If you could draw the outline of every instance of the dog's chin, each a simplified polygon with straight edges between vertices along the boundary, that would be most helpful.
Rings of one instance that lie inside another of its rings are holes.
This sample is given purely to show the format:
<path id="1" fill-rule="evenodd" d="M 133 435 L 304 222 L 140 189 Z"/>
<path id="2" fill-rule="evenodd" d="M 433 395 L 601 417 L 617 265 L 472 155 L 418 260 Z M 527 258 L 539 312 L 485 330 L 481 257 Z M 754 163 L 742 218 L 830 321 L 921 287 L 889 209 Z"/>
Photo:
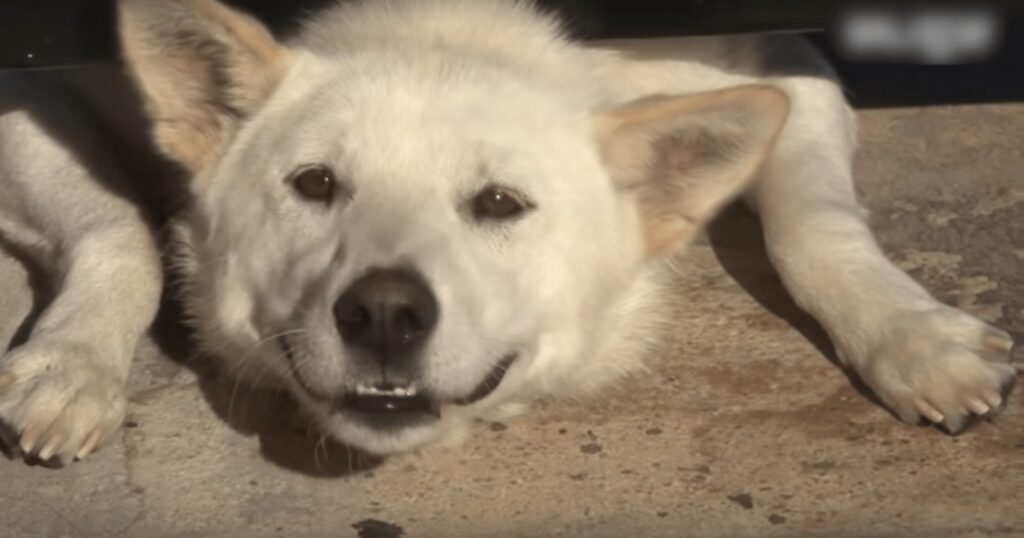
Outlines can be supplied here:
<path id="1" fill-rule="evenodd" d="M 393 428 L 383 429 L 377 428 L 348 416 L 342 412 L 321 413 L 320 427 L 325 433 L 341 443 L 374 455 L 387 456 L 411 451 L 431 444 L 445 437 L 445 433 L 458 429 L 460 421 L 454 417 L 447 417 L 433 421 Z"/>

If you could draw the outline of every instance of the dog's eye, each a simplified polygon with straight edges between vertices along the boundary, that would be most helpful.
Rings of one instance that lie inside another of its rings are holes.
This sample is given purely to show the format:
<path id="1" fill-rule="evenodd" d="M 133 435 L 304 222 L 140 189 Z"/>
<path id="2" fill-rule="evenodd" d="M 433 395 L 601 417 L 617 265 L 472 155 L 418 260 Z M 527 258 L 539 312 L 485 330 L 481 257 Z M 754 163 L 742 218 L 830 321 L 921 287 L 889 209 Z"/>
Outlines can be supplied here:
<path id="1" fill-rule="evenodd" d="M 510 189 L 491 185 L 476 195 L 472 202 L 472 209 L 474 217 L 480 220 L 490 219 L 495 220 L 504 220 L 517 217 L 532 208 L 532 204 L 522 194 Z"/>
<path id="2" fill-rule="evenodd" d="M 332 171 L 325 167 L 317 166 L 300 170 L 293 176 L 291 181 L 294 188 L 300 195 L 309 200 L 316 201 L 330 202 L 334 196 L 336 188 L 336 180 Z"/>

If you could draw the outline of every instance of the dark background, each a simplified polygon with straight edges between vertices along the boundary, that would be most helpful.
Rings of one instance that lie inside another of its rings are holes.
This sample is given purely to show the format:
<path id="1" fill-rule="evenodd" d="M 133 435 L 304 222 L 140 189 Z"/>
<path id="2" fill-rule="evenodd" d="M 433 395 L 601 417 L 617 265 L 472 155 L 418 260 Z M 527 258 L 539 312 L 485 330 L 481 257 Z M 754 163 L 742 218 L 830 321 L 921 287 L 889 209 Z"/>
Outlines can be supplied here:
<path id="1" fill-rule="evenodd" d="M 997 55 L 984 63 L 940 66 L 882 63 L 859 63 L 848 61 L 829 46 L 829 29 L 845 2 L 825 0 L 680 0 L 662 3 L 589 0 L 538 0 L 542 6 L 562 13 L 574 35 L 583 38 L 633 37 L 775 31 L 805 31 L 835 64 L 855 106 L 867 107 L 1013 101 L 1024 101 L 1024 21 L 1020 17 L 1021 2 L 1004 2 L 1000 4 L 1006 26 L 1005 42 Z M 95 62 L 111 62 L 117 59 L 112 0 L 3 0 L 0 4 L 0 67 L 45 68 Z M 317 9 L 336 0 L 227 0 L 267 21 L 275 31 L 286 36 L 302 18 L 314 13 Z M 902 3 L 897 0 L 882 3 L 888 7 Z"/>

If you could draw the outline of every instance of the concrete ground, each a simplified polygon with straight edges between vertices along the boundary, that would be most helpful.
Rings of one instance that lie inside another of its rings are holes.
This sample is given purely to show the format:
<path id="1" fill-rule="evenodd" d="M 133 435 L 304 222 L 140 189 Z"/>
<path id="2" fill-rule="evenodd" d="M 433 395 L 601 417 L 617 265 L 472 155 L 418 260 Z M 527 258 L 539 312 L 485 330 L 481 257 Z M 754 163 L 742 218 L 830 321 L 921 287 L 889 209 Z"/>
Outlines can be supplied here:
<path id="1" fill-rule="evenodd" d="M 652 372 L 587 403 L 544 403 L 527 416 L 504 423 L 479 424 L 475 438 L 459 449 L 434 449 L 377 463 L 270 425 L 288 406 L 243 390 L 233 408 L 215 395 L 232 391 L 185 368 L 189 352 L 169 338 L 145 346 L 134 373 L 129 418 L 119 439 L 85 462 L 57 470 L 0 461 L 0 537 L 226 536 L 351 537 L 542 536 L 634 537 L 721 536 L 908 536 L 939 537 L 1024 536 L 1024 397 L 1017 393 L 1002 416 L 954 439 L 931 428 L 904 426 L 858 391 L 834 365 L 821 331 L 794 307 L 767 266 L 754 219 L 740 211 L 730 211 L 680 265 L 677 298 L 688 310 L 662 352 L 651 358 Z M 1024 336 L 1024 104 L 864 111 L 858 185 L 884 245 L 893 258 L 941 298 Z M 32 303 L 25 272 L 11 260 L 0 261 L 0 343 L 9 340 Z"/>

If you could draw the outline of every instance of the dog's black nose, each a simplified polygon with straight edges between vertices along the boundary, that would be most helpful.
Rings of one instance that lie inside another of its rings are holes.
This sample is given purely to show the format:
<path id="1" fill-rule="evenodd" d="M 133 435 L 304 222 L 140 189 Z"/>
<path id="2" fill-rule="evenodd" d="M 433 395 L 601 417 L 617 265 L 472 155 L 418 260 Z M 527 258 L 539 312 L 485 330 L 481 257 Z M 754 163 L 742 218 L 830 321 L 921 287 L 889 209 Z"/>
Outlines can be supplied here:
<path id="1" fill-rule="evenodd" d="M 375 269 L 354 281 L 335 303 L 334 313 L 338 329 L 345 343 L 350 346 L 364 349 L 380 361 L 386 361 L 394 355 L 413 350 L 425 342 L 438 322 L 439 310 L 435 297 L 422 277 L 414 271 L 403 269 Z"/>

